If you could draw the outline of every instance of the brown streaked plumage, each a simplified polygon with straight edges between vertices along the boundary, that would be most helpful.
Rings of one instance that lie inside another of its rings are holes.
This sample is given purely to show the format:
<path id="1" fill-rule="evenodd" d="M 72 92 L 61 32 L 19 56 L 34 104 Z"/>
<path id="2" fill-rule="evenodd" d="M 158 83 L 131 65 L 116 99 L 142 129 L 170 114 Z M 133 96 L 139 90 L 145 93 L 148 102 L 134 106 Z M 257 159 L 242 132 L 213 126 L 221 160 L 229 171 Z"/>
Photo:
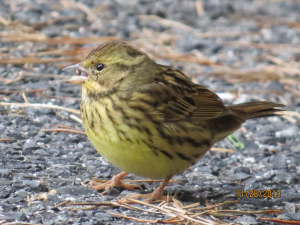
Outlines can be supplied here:
<path id="1" fill-rule="evenodd" d="M 197 161 L 214 143 L 224 138 L 239 128 L 248 119 L 275 115 L 283 105 L 265 101 L 259 102 L 252 102 L 236 105 L 224 106 L 223 102 L 217 95 L 206 88 L 190 81 L 186 75 L 174 68 L 157 64 L 143 52 L 132 46 L 122 42 L 111 42 L 101 45 L 90 53 L 83 62 L 66 68 L 67 69 L 76 69 L 78 76 L 69 82 L 82 84 L 82 98 L 81 109 L 83 124 L 89 139 L 100 154 L 114 165 L 125 171 L 104 184 L 92 187 L 96 189 L 101 189 L 115 185 L 133 189 L 134 186 L 121 183 L 120 179 L 130 172 L 143 177 L 154 178 L 165 178 L 164 182 L 151 194 L 146 196 L 150 200 L 161 198 L 161 192 L 172 175 L 182 172 Z"/>

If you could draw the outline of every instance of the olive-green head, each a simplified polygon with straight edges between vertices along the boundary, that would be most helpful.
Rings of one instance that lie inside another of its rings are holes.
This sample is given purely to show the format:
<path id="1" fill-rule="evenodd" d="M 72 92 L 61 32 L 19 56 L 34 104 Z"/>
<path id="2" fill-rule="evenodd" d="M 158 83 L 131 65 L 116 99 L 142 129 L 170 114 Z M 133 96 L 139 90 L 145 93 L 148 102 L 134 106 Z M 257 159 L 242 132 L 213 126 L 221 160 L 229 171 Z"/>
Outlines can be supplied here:
<path id="1" fill-rule="evenodd" d="M 104 43 L 92 51 L 82 62 L 65 68 L 64 70 L 71 69 L 75 69 L 78 76 L 75 77 L 67 82 L 81 84 L 90 91 L 96 92 L 99 91 L 106 91 L 114 88 L 118 88 L 121 90 L 125 90 L 133 88 L 133 85 L 140 85 L 147 82 L 152 79 L 153 70 L 151 71 L 156 65 L 154 61 L 150 59 L 147 54 L 126 43 L 114 41 L 112 42 Z"/>

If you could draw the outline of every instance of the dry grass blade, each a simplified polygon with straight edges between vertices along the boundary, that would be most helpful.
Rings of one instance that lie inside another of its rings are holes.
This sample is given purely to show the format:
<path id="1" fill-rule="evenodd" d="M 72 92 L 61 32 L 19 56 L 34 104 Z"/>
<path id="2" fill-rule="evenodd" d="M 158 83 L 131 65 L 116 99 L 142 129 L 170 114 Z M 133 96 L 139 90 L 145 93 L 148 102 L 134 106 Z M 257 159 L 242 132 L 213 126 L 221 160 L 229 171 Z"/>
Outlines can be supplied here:
<path id="1" fill-rule="evenodd" d="M 72 109 L 67 108 L 55 105 L 40 104 L 36 103 L 30 103 L 32 104 L 24 103 L 12 103 L 0 102 L 0 105 L 5 106 L 9 106 L 26 107 L 37 107 L 53 109 L 62 110 L 72 113 L 80 115 L 80 110 Z"/>
<path id="2" fill-rule="evenodd" d="M 290 20 L 286 19 L 288 18 L 279 17 L 278 15 L 276 16 L 268 16 L 266 15 L 262 16 L 256 15 L 254 19 L 258 25 L 262 27 L 266 27 L 275 25 L 277 26 L 280 24 L 286 25 L 292 28 L 295 27 L 295 28 L 299 28 L 300 27 L 300 23 Z"/>
<path id="3" fill-rule="evenodd" d="M 0 59 L 0 64 L 24 64 L 28 63 L 37 64 L 41 64 L 57 62 L 61 62 L 65 61 L 72 62 L 78 62 L 82 59 L 77 57 L 59 58 L 29 58 L 23 57 L 25 58 L 20 58 L 4 59 Z"/>
<path id="4" fill-rule="evenodd" d="M 8 141 L 9 142 L 14 140 L 10 138 L 2 138 L 4 139 L 0 139 L 0 142 L 7 142 Z"/>
<path id="5" fill-rule="evenodd" d="M 95 48 L 91 47 L 87 48 L 82 48 L 75 46 L 74 47 L 74 48 L 70 50 L 63 49 L 53 50 L 38 52 L 31 53 L 26 55 L 28 57 L 42 56 L 49 55 L 67 56 L 82 55 L 86 55 Z"/>
<path id="6" fill-rule="evenodd" d="M 6 222 L 4 223 L 0 223 L 2 225 L 43 225 L 41 224 L 34 223 L 20 222 Z"/>
<path id="7" fill-rule="evenodd" d="M 286 90 L 291 92 L 296 95 L 300 96 L 300 90 L 298 90 L 286 85 L 285 85 L 282 87 Z"/>
<path id="8" fill-rule="evenodd" d="M 36 95 L 43 97 L 50 98 L 65 99 L 74 99 L 80 101 L 81 99 L 82 98 L 67 97 L 57 96 L 49 95 L 41 93 L 36 93 Z"/>
<path id="9" fill-rule="evenodd" d="M 160 223 L 166 223 L 163 220 L 159 219 L 153 220 L 155 221 L 151 220 L 139 219 L 140 218 L 131 217 L 120 214 L 115 213 L 111 212 L 106 212 L 112 215 L 120 217 L 131 220 L 138 222 L 145 223 L 155 224 Z"/>
<path id="10" fill-rule="evenodd" d="M 59 208 L 57 207 L 68 205 L 70 202 L 70 200 L 65 200 L 67 201 L 64 201 L 52 207 L 55 208 Z"/>
<path id="11" fill-rule="evenodd" d="M 36 30 L 39 30 L 46 26 L 51 25 L 55 23 L 60 22 L 72 20 L 77 20 L 84 17 L 84 16 L 82 13 L 81 15 L 71 16 L 60 17 L 51 19 L 46 21 L 34 23 L 28 24 L 28 23 L 26 24 Z"/>
<path id="12" fill-rule="evenodd" d="M 154 209 L 159 210 L 168 215 L 177 216 L 180 218 L 184 219 L 190 222 L 193 222 L 197 224 L 206 225 L 212 225 L 217 224 L 212 221 L 203 218 L 199 218 L 195 219 L 187 215 L 181 214 L 174 211 L 174 210 L 172 211 L 163 207 L 159 207 L 145 202 L 134 199 L 132 199 L 128 198 L 127 200 L 135 203 L 143 205 L 154 208 Z"/>
<path id="13" fill-rule="evenodd" d="M 182 23 L 178 22 L 172 20 L 164 19 L 155 15 L 143 15 L 139 17 L 142 20 L 154 20 L 165 26 L 175 27 L 184 30 L 189 31 L 193 31 L 194 29 L 195 28 L 186 25 Z"/>
<path id="14" fill-rule="evenodd" d="M 285 74 L 292 75 L 290 76 L 300 75 L 300 70 L 296 68 L 281 67 L 279 66 L 267 66 L 263 68 L 266 72 L 272 72 L 279 71 L 276 73 L 281 72 Z"/>
<path id="15" fill-rule="evenodd" d="M 283 79 L 279 81 L 281 82 L 279 83 L 291 85 L 297 84 L 300 88 L 300 81 L 293 79 Z"/>
<path id="16" fill-rule="evenodd" d="M 159 212 L 144 209 L 131 205 L 124 202 L 123 203 L 119 203 L 124 207 L 125 206 L 127 206 L 127 209 L 131 209 L 145 212 L 156 214 L 162 214 Z"/>
<path id="17" fill-rule="evenodd" d="M 77 2 L 76 1 L 75 6 L 81 10 L 86 13 L 87 17 L 87 18 L 91 23 L 95 23 L 99 26 L 103 25 L 102 24 L 102 22 L 98 17 L 87 5 L 81 3 L 81 2 Z"/>
<path id="18" fill-rule="evenodd" d="M 261 48 L 262 49 L 269 50 L 277 52 L 281 52 L 284 51 L 294 53 L 300 53 L 300 48 L 297 46 L 289 44 L 260 44 L 252 43 L 234 42 L 226 42 L 222 44 L 225 45 L 233 45 L 247 47 Z"/>
<path id="19" fill-rule="evenodd" d="M 0 17 L 0 23 L 4 25 L 4 26 L 8 26 L 10 23 L 11 22 L 2 17 Z"/>
<path id="20" fill-rule="evenodd" d="M 21 76 L 17 78 L 12 80 L 7 79 L 3 78 L 0 78 L 0 82 L 1 81 L 3 80 L 3 84 L 8 85 L 8 84 L 12 84 L 13 83 L 21 80 L 25 78 Z"/>
<path id="21" fill-rule="evenodd" d="M 214 75 L 215 76 L 222 76 L 227 75 L 237 80 L 233 81 L 235 80 L 230 80 L 231 83 L 240 82 L 259 81 L 280 80 L 284 75 L 277 69 L 279 68 L 274 66 L 270 67 L 258 68 L 242 69 L 238 69 L 222 66 L 216 65 L 212 65 L 210 66 L 213 70 L 210 74 Z"/>
<path id="22" fill-rule="evenodd" d="M 220 148 L 213 147 L 209 150 L 211 151 L 220 152 L 235 153 L 235 151 L 230 149 Z"/>
<path id="23" fill-rule="evenodd" d="M 192 208 L 188 209 L 188 212 L 193 212 L 198 211 L 209 210 L 223 205 L 230 204 L 236 204 L 240 202 L 238 201 L 227 201 L 225 202 L 213 205 L 207 207 L 197 208 Z"/>
<path id="24" fill-rule="evenodd" d="M 199 206 L 201 204 L 198 202 L 194 203 L 181 207 L 184 209 L 187 209 Z"/>
<path id="25" fill-rule="evenodd" d="M 162 180 L 133 180 L 125 179 L 122 181 L 135 182 L 142 182 L 149 183 L 162 182 Z M 167 183 L 174 183 L 181 184 L 183 183 L 178 181 L 172 180 L 171 180 Z"/>
<path id="26" fill-rule="evenodd" d="M 200 17 L 204 15 L 205 13 L 205 11 L 201 0 L 197 0 L 195 3 L 195 7 L 197 11 L 198 16 Z"/>
<path id="27" fill-rule="evenodd" d="M 69 129 L 76 130 L 76 128 L 75 128 L 61 124 L 59 124 L 58 127 L 61 128 Z"/>
<path id="28" fill-rule="evenodd" d="M 294 116 L 297 117 L 299 120 L 300 118 L 300 113 L 291 111 L 282 111 L 280 112 L 276 112 L 280 115 Z"/>
<path id="29" fill-rule="evenodd" d="M 79 44 L 89 44 L 91 43 L 96 44 L 100 44 L 109 41 L 118 40 L 120 39 L 115 37 L 109 36 L 104 36 L 98 37 L 100 36 L 88 37 L 81 37 L 77 38 L 67 37 L 45 38 L 31 36 L 25 37 L 27 36 L 21 36 L 11 35 L 11 36 L 0 38 L 0 42 L 24 42 L 28 41 L 35 42 L 41 42 L 46 43 L 51 45 L 66 44 L 74 44 L 72 45 Z"/>
<path id="30" fill-rule="evenodd" d="M 292 118 L 293 117 L 282 115 L 281 116 L 281 117 L 293 123 L 297 123 L 297 120 Z"/>
<path id="31" fill-rule="evenodd" d="M 19 93 L 25 93 L 25 92 L 29 93 L 40 92 L 50 90 L 48 89 L 34 89 L 32 90 L 22 90 L 8 91 L 0 90 L 0 93 L 4 94 Z"/>
<path id="32" fill-rule="evenodd" d="M 217 63 L 208 59 L 203 58 L 201 59 L 194 56 L 192 56 L 185 54 L 171 53 L 173 54 L 159 54 L 154 53 L 154 56 L 157 58 L 169 59 L 178 61 L 182 62 L 197 63 L 203 65 L 216 65 L 220 63 Z"/>
<path id="33" fill-rule="evenodd" d="M 164 26 L 173 27 L 174 27 L 187 31 L 194 33 L 196 37 L 203 38 L 207 38 L 226 37 L 233 37 L 245 35 L 251 35 L 258 34 L 258 32 L 234 32 L 230 31 L 218 32 L 212 32 L 204 33 L 196 32 L 194 28 L 186 25 L 182 23 L 176 21 L 165 19 L 162 18 L 155 15 L 143 15 L 139 17 L 142 20 L 152 20 L 156 21 Z M 201 9 L 201 2 L 197 1 L 196 4 L 196 8 L 200 14 L 203 13 L 203 9 Z"/>
<path id="34" fill-rule="evenodd" d="M 248 211 L 232 210 L 214 210 L 214 212 L 221 213 L 229 213 L 244 214 L 244 215 L 249 214 L 270 214 L 275 213 L 279 214 L 284 213 L 280 210 L 270 210 L 254 211 Z"/>
<path id="35" fill-rule="evenodd" d="M 229 31 L 225 31 L 223 32 L 214 32 L 200 33 L 196 33 L 195 36 L 199 38 L 209 38 L 226 37 L 233 37 L 249 35 L 254 35 L 259 33 L 257 32 L 237 32 Z"/>
<path id="36" fill-rule="evenodd" d="M 266 218 L 258 218 L 258 220 L 273 222 L 283 224 L 296 225 L 300 225 L 300 221 L 291 221 L 278 219 Z"/>
<path id="37" fill-rule="evenodd" d="M 85 132 L 71 129 L 55 128 L 57 129 L 42 129 L 39 131 L 44 132 L 66 132 L 70 133 L 81 134 L 86 135 L 86 134 Z"/>
<path id="38" fill-rule="evenodd" d="M 238 216 L 231 214 L 241 214 L 245 215 L 248 214 L 252 215 L 259 214 L 264 214 L 283 213 L 279 210 L 246 211 L 234 210 L 217 210 L 214 208 L 228 204 L 235 204 L 240 202 L 238 201 L 229 201 L 206 207 L 191 209 L 199 204 L 192 204 L 187 206 L 183 206 L 181 202 L 173 199 L 173 202 L 169 203 L 164 201 L 157 205 L 152 204 L 142 201 L 135 199 L 127 198 L 125 203 L 124 200 L 116 202 L 102 202 L 98 203 L 88 202 L 84 202 L 74 203 L 64 202 L 57 205 L 54 207 L 65 206 L 90 206 L 88 207 L 80 208 L 80 210 L 91 210 L 101 206 L 122 207 L 131 210 L 139 211 L 156 214 L 160 214 L 172 218 L 166 219 L 161 219 L 151 220 L 128 216 L 112 212 L 106 212 L 114 216 L 120 217 L 134 221 L 142 223 L 147 223 L 154 224 L 158 223 L 177 224 L 192 224 L 209 225 L 226 224 L 226 223 L 213 217 L 226 217 L 237 218 Z M 131 205 L 132 203 L 140 205 L 144 207 L 142 208 L 135 206 Z M 207 219 L 202 216 L 209 216 L 214 220 Z M 288 224 L 298 224 L 290 220 Z M 78 211 L 79 209 L 72 208 L 71 211 Z M 273 221 L 270 219 L 266 218 L 266 221 Z M 196 212 L 200 210 L 203 212 Z M 149 208 L 147 209 L 143 208 L 145 207 Z"/>
<path id="39" fill-rule="evenodd" d="M 28 77 L 35 77 L 46 78 L 44 77 L 48 78 L 63 79 L 69 79 L 73 76 L 58 75 L 46 74 L 40 74 L 32 73 L 24 72 L 25 71 L 21 72 L 21 76 Z"/>
<path id="40" fill-rule="evenodd" d="M 29 100 L 28 100 L 26 95 L 25 92 L 22 92 L 22 95 L 23 99 L 26 103 L 30 103 Z"/>
<path id="41" fill-rule="evenodd" d="M 82 124 L 82 120 L 78 117 L 74 115 L 70 115 L 70 119 L 71 119 L 81 124 Z"/>
<path id="42" fill-rule="evenodd" d="M 293 69 L 295 69 L 295 66 L 292 65 L 280 59 L 270 55 L 267 55 L 263 57 L 274 63 L 278 65 L 279 65 Z"/>
<path id="43" fill-rule="evenodd" d="M 118 207 L 122 207 L 128 209 L 136 209 L 144 211 L 144 209 L 141 209 L 137 207 L 135 207 L 125 203 L 115 202 L 102 202 L 98 203 L 90 202 L 81 202 L 77 203 L 71 203 L 65 204 L 63 205 L 70 206 L 91 206 L 95 208 L 99 207 L 100 206 L 105 206 Z M 84 208 L 84 210 L 88 210 L 90 208 Z"/>

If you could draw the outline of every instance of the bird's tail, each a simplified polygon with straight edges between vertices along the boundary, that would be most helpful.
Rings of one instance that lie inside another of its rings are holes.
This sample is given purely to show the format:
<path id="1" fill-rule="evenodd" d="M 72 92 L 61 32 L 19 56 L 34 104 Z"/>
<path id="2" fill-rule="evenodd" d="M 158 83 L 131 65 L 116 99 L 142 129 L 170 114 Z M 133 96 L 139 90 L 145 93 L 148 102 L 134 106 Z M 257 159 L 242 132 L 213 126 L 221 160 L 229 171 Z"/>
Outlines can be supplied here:
<path id="1" fill-rule="evenodd" d="M 228 108 L 238 116 L 245 120 L 263 117 L 272 116 L 278 115 L 277 112 L 284 111 L 279 107 L 283 107 L 286 106 L 281 104 L 265 101 L 258 101 L 256 102 L 251 102 L 227 106 L 227 108 Z"/>

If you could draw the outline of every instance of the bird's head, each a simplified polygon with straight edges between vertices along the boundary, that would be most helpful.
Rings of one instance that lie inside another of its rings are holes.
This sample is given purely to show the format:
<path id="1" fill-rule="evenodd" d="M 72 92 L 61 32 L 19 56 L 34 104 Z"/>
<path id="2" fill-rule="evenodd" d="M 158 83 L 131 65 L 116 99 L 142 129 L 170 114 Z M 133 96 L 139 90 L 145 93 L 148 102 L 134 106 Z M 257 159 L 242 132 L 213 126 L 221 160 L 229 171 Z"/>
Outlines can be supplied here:
<path id="1" fill-rule="evenodd" d="M 115 42 L 109 42 L 101 45 L 95 49 L 80 63 L 66 67 L 62 70 L 69 70 L 71 69 L 76 70 L 77 76 L 73 76 L 68 82 L 82 85 L 89 93 L 104 93 L 115 89 L 127 91 L 135 86 L 141 85 L 150 81 L 153 73 L 153 68 L 155 68 L 155 62 L 149 58 L 147 54 L 130 45 L 123 42 Z"/>

